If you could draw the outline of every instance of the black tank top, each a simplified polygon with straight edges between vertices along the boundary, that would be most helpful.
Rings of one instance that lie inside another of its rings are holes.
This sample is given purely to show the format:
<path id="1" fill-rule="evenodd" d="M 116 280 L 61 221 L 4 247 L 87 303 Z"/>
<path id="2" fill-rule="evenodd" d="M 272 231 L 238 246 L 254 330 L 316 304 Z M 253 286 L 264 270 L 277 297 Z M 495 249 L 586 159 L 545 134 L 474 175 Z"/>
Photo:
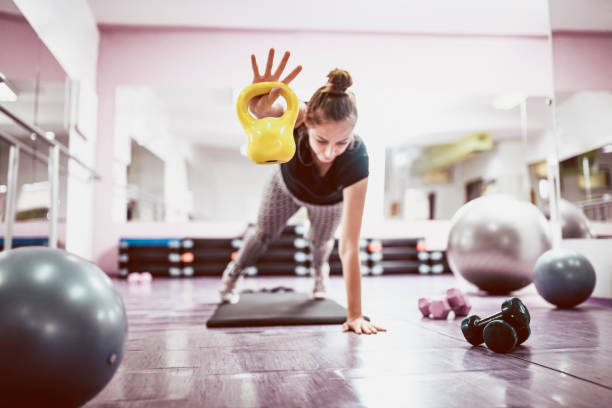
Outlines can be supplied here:
<path id="1" fill-rule="evenodd" d="M 356 135 L 353 147 L 349 147 L 340 155 L 335 158 L 326 174 L 321 178 L 314 163 L 308 143 L 306 126 L 303 125 L 293 131 L 296 144 L 296 153 L 290 161 L 280 165 L 284 181 L 290 191 L 300 200 L 311 204 L 328 205 L 340 202 L 343 198 L 343 189 L 369 176 L 369 159 L 366 147 L 362 139 Z M 301 147 L 298 143 L 299 134 L 303 134 Z"/>

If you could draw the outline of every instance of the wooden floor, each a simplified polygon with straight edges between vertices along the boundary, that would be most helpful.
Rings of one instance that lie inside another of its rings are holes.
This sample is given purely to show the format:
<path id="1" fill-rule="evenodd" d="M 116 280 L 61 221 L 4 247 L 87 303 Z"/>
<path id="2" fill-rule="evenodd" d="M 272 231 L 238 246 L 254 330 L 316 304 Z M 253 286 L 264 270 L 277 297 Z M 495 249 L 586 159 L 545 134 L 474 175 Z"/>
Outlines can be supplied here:
<path id="1" fill-rule="evenodd" d="M 224 329 L 207 329 L 205 323 L 216 307 L 218 279 L 208 278 L 178 279 L 156 279 L 150 287 L 130 286 L 124 281 L 115 281 L 124 298 L 129 318 L 129 334 L 122 364 L 107 387 L 88 403 L 88 407 L 467 407 L 541 407 L 556 406 L 583 407 L 612 406 L 612 302 L 591 300 L 574 310 L 556 310 L 543 301 L 531 287 L 518 293 L 532 313 L 532 335 L 524 345 L 509 355 L 495 354 L 483 346 L 473 348 L 464 340 L 460 330 L 461 319 L 434 321 L 421 318 L 416 305 L 418 296 L 439 294 L 458 283 L 452 276 L 405 276 L 364 277 L 364 312 L 390 331 L 373 336 L 342 333 L 339 325 Z M 258 278 L 248 278 L 243 287 L 252 289 L 282 285 L 308 291 L 312 285 L 309 278 Z M 498 312 L 505 297 L 484 297 L 473 293 L 473 312 L 483 317 Z M 332 297 L 345 305 L 343 280 L 334 278 L 330 284 Z"/>

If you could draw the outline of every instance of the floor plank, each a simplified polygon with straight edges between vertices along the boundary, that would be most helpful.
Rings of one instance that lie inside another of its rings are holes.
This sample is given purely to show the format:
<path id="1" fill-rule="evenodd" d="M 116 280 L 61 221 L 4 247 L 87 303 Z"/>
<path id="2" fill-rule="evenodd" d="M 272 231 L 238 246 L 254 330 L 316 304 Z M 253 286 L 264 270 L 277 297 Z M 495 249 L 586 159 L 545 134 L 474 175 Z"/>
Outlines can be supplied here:
<path id="1" fill-rule="evenodd" d="M 556 310 L 541 299 L 531 287 L 517 293 L 528 305 L 532 318 L 532 337 L 510 355 L 495 354 L 485 347 L 472 347 L 464 340 L 460 330 L 461 317 L 439 321 L 422 318 L 416 306 L 418 297 L 442 294 L 447 288 L 463 284 L 450 276 L 397 276 L 364 277 L 364 310 L 375 322 L 388 328 L 389 332 L 371 336 L 342 333 L 339 325 L 216 329 L 207 329 L 204 324 L 216 307 L 218 280 L 213 278 L 157 279 L 148 287 L 129 285 L 124 281 L 114 281 L 125 301 L 129 322 L 129 332 L 123 362 L 111 382 L 86 406 L 97 407 L 196 407 L 288 407 L 443 406 L 491 407 L 496 406 L 606 406 L 611 399 L 612 307 L 604 303 L 588 302 L 574 311 Z M 266 278 L 249 278 L 242 287 L 253 289 L 283 285 L 304 291 L 311 290 L 311 279 L 298 277 Z M 482 317 L 498 312 L 504 297 L 491 297 L 471 292 L 472 311 Z M 329 295 L 342 305 L 346 300 L 341 278 L 331 278 Z"/>

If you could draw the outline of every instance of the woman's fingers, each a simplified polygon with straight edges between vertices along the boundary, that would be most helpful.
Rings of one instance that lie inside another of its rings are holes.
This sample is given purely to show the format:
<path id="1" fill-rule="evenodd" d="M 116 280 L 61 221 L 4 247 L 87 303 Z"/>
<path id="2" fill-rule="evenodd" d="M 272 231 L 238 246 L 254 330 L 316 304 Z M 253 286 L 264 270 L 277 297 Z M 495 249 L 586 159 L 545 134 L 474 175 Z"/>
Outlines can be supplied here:
<path id="1" fill-rule="evenodd" d="M 302 69 L 302 65 L 298 66 L 288 75 L 282 80 L 282 82 L 288 85 L 301 71 Z"/>
<path id="2" fill-rule="evenodd" d="M 287 50 L 284 54 L 282 59 L 273 76 L 273 80 L 278 80 L 285 68 L 288 61 L 290 54 L 289 50 L 288 52 Z"/>
<path id="3" fill-rule="evenodd" d="M 255 55 L 251 53 L 251 61 L 253 73 L 253 83 L 268 81 L 278 81 L 286 67 L 290 55 L 289 51 L 285 52 L 278 66 L 272 75 L 272 71 L 274 60 L 275 51 L 272 47 L 269 51 L 267 59 L 265 72 L 261 75 Z M 296 66 L 282 81 L 283 83 L 288 84 L 301 72 L 303 66 Z"/>
<path id="4" fill-rule="evenodd" d="M 378 334 L 378 332 L 386 332 L 387 330 L 364 320 L 360 321 L 345 322 L 342 326 L 343 332 L 352 331 L 357 334 Z"/>
<path id="5" fill-rule="evenodd" d="M 255 55 L 253 54 L 251 54 L 251 60 L 254 77 L 254 78 L 253 82 L 259 82 L 260 77 L 259 70 Z"/>
<path id="6" fill-rule="evenodd" d="M 276 87 L 272 88 L 268 96 L 268 97 L 270 101 L 274 101 L 279 97 L 282 90 L 282 88 L 280 87 Z"/>
<path id="7" fill-rule="evenodd" d="M 274 55 L 275 51 L 272 47 L 269 51 L 268 56 L 266 67 L 266 70 L 264 74 L 265 78 L 270 78 L 272 74 L 272 70 Z"/>

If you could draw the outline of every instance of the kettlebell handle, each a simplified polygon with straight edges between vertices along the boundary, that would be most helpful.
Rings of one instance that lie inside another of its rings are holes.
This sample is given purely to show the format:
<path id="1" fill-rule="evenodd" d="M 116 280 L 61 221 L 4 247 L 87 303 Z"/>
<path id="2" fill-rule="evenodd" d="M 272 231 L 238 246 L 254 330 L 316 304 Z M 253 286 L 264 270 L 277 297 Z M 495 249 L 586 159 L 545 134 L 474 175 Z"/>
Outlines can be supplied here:
<path id="1" fill-rule="evenodd" d="M 257 119 L 252 116 L 248 109 L 248 104 L 251 99 L 257 96 L 269 93 L 273 88 L 278 87 L 282 88 L 280 93 L 285 99 L 287 103 L 287 108 L 284 114 L 278 119 L 282 121 L 289 121 L 294 127 L 299 111 L 299 102 L 297 97 L 288 85 L 281 82 L 258 82 L 248 86 L 242 90 L 237 101 L 237 113 L 240 121 L 244 123 Z"/>

